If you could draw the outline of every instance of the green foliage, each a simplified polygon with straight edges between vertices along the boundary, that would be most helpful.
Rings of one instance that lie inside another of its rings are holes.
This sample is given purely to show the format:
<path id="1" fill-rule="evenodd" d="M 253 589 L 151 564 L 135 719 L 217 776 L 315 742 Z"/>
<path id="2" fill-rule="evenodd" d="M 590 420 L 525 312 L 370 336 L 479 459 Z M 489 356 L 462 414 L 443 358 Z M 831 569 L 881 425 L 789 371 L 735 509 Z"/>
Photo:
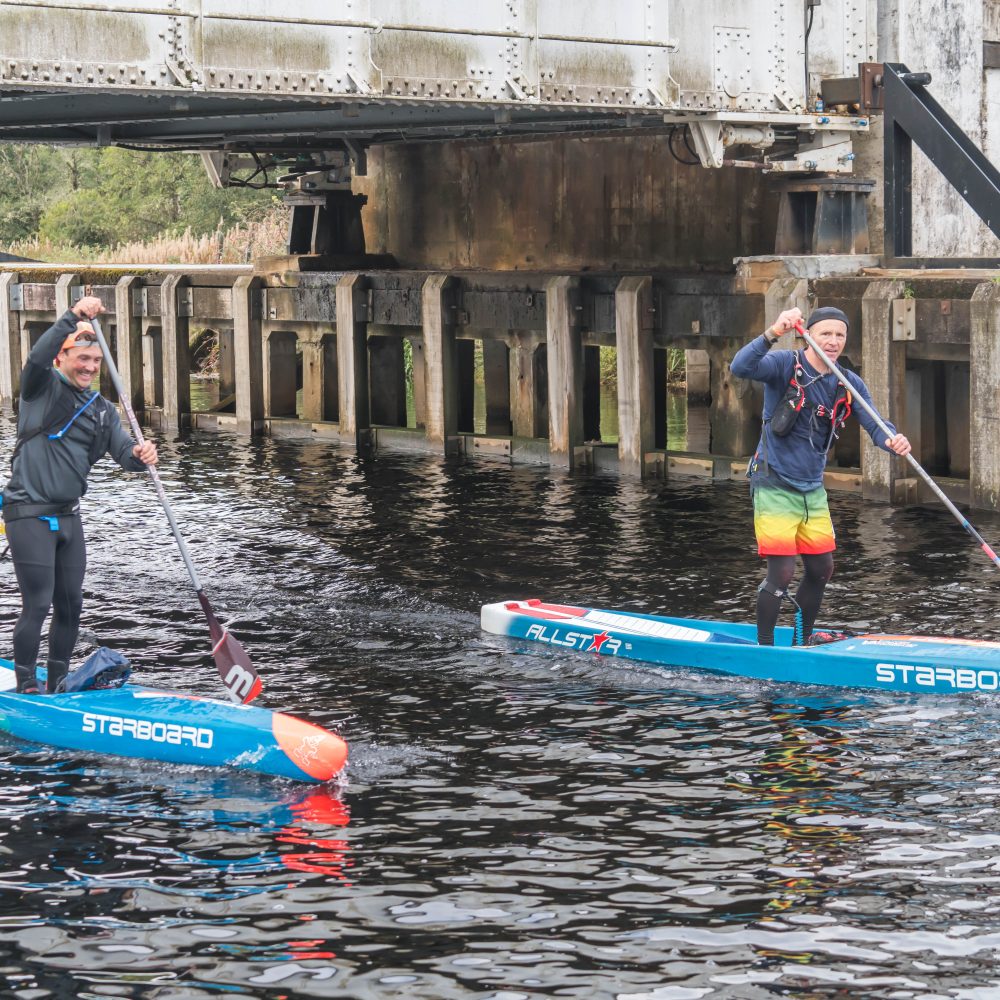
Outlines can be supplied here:
<path id="1" fill-rule="evenodd" d="M 273 192 L 212 188 L 198 156 L 189 154 L 139 152 L 113 147 L 101 149 L 0 145 L 0 244 L 37 238 L 57 244 L 94 248 L 182 235 L 187 232 L 196 237 L 224 228 L 261 219 L 273 204 Z"/>
<path id="2" fill-rule="evenodd" d="M 600 347 L 600 382 L 604 385 L 617 387 L 617 353 L 615 348 L 609 347 Z M 677 348 L 667 348 L 667 383 L 683 383 L 686 377 L 685 355 L 683 349 Z"/>

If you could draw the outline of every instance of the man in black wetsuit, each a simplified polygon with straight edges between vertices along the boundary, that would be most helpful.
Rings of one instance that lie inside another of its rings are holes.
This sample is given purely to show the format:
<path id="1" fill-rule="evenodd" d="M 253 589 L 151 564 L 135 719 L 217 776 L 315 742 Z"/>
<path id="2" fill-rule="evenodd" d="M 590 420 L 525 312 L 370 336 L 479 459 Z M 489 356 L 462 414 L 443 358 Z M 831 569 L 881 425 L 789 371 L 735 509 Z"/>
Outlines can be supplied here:
<path id="1" fill-rule="evenodd" d="M 158 461 L 156 446 L 149 441 L 140 447 L 125 431 L 114 405 L 89 387 L 100 370 L 102 354 L 90 320 L 105 310 L 97 297 L 83 297 L 37 340 L 22 371 L 17 437 L 10 478 L 2 494 L 2 512 L 23 606 L 12 636 L 18 693 L 39 693 L 36 668 L 42 626 L 51 607 L 52 613 L 48 638 L 47 691 L 52 694 L 66 674 L 79 629 L 86 555 L 79 503 L 87 488 L 87 479 L 93 465 L 107 453 L 126 471 L 141 472 Z"/>

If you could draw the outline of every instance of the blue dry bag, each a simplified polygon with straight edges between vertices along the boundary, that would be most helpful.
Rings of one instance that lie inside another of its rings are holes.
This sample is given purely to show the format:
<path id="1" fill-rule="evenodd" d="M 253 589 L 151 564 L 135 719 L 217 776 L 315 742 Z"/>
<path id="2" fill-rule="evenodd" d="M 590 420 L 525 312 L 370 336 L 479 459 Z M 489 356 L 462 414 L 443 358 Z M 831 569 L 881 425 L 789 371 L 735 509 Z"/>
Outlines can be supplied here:
<path id="1" fill-rule="evenodd" d="M 116 651 L 106 647 L 98 647 L 81 665 L 66 676 L 57 689 L 57 693 L 79 692 L 87 690 L 119 687 L 125 684 L 132 672 L 128 659 Z"/>

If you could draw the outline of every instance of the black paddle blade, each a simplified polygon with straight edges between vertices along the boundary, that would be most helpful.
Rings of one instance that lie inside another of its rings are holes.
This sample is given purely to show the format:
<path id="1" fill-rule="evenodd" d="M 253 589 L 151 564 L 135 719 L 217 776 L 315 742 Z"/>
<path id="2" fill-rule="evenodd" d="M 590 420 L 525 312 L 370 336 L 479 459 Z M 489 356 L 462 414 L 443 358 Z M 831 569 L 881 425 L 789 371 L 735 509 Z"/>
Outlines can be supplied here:
<path id="1" fill-rule="evenodd" d="M 221 679 L 231 699 L 238 703 L 248 704 L 258 696 L 262 689 L 262 682 L 252 665 L 247 654 L 241 645 L 217 620 L 207 598 L 202 591 L 198 591 L 199 600 L 209 625 L 213 656 Z"/>

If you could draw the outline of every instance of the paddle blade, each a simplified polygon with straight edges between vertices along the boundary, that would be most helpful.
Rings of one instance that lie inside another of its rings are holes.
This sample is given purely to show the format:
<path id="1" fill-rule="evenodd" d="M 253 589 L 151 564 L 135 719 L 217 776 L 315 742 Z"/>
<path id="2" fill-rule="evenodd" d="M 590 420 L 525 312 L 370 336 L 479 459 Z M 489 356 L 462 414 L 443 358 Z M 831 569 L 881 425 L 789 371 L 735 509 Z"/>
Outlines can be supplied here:
<path id="1" fill-rule="evenodd" d="M 255 699 L 262 691 L 262 683 L 242 646 L 217 620 L 207 598 L 202 591 L 198 591 L 199 600 L 209 625 L 213 654 L 221 680 L 233 702 L 247 704 Z"/>

